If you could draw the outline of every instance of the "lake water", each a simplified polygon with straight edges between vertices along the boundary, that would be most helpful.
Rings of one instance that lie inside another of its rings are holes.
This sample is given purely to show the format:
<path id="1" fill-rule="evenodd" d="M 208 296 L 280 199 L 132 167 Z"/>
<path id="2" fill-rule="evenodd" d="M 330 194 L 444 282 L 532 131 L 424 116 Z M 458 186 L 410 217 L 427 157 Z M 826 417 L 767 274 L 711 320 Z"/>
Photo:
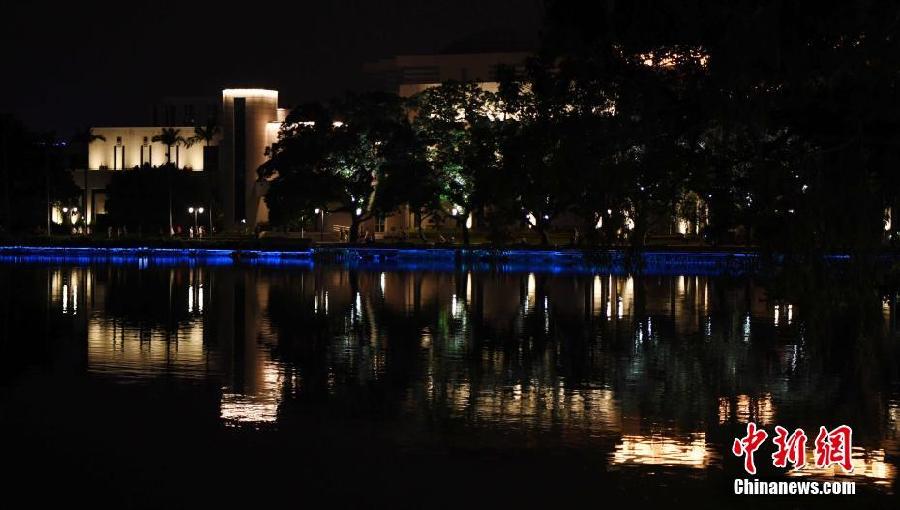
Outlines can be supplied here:
<path id="1" fill-rule="evenodd" d="M 839 287 L 787 289 L 777 282 L 746 277 L 589 275 L 554 272 L 404 270 L 304 264 L 287 267 L 39 260 L 19 259 L 0 263 L 1 420 L 6 491 L 36 500 L 64 495 L 117 505 L 182 506 L 287 502 L 308 506 L 325 498 L 331 506 L 549 506 L 620 501 L 691 504 L 716 500 L 739 506 L 760 505 L 759 498 L 731 496 L 734 479 L 746 477 L 730 446 L 750 419 L 765 427 L 803 428 L 812 442 L 820 426 L 852 425 L 854 474 L 843 477 L 840 469 L 781 471 L 771 466 L 771 441 L 755 454 L 761 480 L 783 480 L 799 476 L 854 481 L 867 506 L 895 506 L 900 452 L 900 361 L 893 294 L 881 289 L 848 294 Z M 801 507 L 814 501 L 800 498 L 776 501 Z M 819 497 L 817 505 L 849 502 Z"/>

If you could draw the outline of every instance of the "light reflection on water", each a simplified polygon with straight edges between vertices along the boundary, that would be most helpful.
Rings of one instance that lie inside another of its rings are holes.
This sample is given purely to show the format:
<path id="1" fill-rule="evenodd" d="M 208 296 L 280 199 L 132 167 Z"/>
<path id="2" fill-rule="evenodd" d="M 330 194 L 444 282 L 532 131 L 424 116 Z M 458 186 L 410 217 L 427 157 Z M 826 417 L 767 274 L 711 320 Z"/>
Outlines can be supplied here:
<path id="1" fill-rule="evenodd" d="M 767 427 L 829 424 L 839 393 L 821 394 L 821 387 L 834 387 L 834 374 L 823 373 L 817 353 L 809 352 L 798 304 L 769 301 L 765 291 L 751 282 L 732 282 L 701 276 L 546 275 L 531 273 L 354 272 L 342 267 L 318 267 L 313 270 L 216 267 L 135 268 L 98 265 L 29 268 L 37 280 L 46 279 L 45 301 L 57 319 L 71 321 L 72 331 L 85 331 L 85 373 L 113 384 L 159 380 L 198 381 L 218 387 L 217 418 L 225 427 L 286 427 L 284 418 L 330 409 L 354 409 L 373 396 L 395 403 L 394 419 L 410 423 L 433 419 L 457 428 L 471 440 L 499 433 L 512 440 L 526 437 L 531 448 L 574 448 L 600 456 L 618 470 L 661 466 L 696 471 L 728 468 L 729 442 L 749 419 Z M 886 487 L 895 482 L 900 417 L 895 381 L 878 392 L 880 414 L 857 415 L 860 432 L 855 436 L 854 479 Z M 831 477 L 836 472 L 808 468 L 788 476 Z M 894 307 L 887 300 L 880 311 L 887 325 L 894 321 Z"/>
<path id="2" fill-rule="evenodd" d="M 709 450 L 706 442 L 705 433 L 699 432 L 687 438 L 678 438 L 661 435 L 623 435 L 612 457 L 612 463 L 626 465 L 630 464 L 670 466 L 693 468 L 705 468 L 709 459 L 714 455 Z"/>
<path id="3" fill-rule="evenodd" d="M 878 486 L 888 488 L 896 478 L 896 467 L 885 460 L 885 451 L 881 449 L 870 449 L 854 446 L 852 452 L 852 461 L 853 471 L 851 475 L 844 473 L 843 469 L 837 466 L 833 466 L 826 468 L 818 468 L 813 465 L 809 465 L 799 470 L 791 470 L 787 474 L 794 477 L 809 477 L 826 480 L 834 478 L 859 481 L 862 479 Z M 814 451 L 810 449 L 807 453 L 807 459 L 813 459 Z"/>

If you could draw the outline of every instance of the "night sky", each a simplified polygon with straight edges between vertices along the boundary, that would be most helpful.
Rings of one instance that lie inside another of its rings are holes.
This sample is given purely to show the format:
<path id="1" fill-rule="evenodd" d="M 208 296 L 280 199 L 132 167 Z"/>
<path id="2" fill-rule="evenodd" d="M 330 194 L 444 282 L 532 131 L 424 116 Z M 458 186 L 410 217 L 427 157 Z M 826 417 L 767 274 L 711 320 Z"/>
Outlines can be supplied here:
<path id="1" fill-rule="evenodd" d="M 247 86 L 274 88 L 280 90 L 282 107 L 338 95 L 346 90 L 365 88 L 362 63 L 395 54 L 436 52 L 455 44 L 483 44 L 486 49 L 498 49 L 507 43 L 513 51 L 538 38 L 542 0 L 370 0 L 299 0 L 287 3 L 267 2 L 241 2 L 238 8 L 227 2 L 73 2 L 54 4 L 33 1 L 9 2 L 2 7 L 0 39 L 4 72 L 0 84 L 0 112 L 12 112 L 34 130 L 52 130 L 62 135 L 90 125 L 140 125 L 149 123 L 151 106 L 163 96 L 218 95 L 221 88 Z"/>

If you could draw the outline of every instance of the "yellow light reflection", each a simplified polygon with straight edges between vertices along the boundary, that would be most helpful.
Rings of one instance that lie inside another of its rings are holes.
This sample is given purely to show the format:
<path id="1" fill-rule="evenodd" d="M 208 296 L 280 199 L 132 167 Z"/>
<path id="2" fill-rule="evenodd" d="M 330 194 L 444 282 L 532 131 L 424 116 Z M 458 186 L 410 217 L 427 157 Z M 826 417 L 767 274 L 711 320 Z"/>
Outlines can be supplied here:
<path id="1" fill-rule="evenodd" d="M 885 460 L 885 450 L 881 449 L 866 450 L 862 447 L 853 447 L 852 460 L 853 471 L 849 475 L 840 466 L 834 465 L 827 468 L 817 468 L 813 462 L 815 452 L 811 448 L 807 452 L 807 465 L 800 469 L 790 470 L 786 475 L 796 477 L 830 478 L 841 477 L 847 477 L 851 478 L 860 477 L 870 480 L 877 486 L 890 487 L 895 477 L 896 469 L 893 465 Z"/>
<path id="2" fill-rule="evenodd" d="M 285 371 L 281 365 L 272 361 L 267 361 L 262 364 L 259 385 L 253 394 L 223 393 L 221 401 L 220 414 L 221 419 L 228 425 L 273 423 L 277 420 L 278 406 L 283 398 L 281 389 L 284 383 Z"/>
<path id="3" fill-rule="evenodd" d="M 612 460 L 613 464 L 625 465 L 629 464 L 648 465 L 673 466 L 696 468 L 704 468 L 708 461 L 708 454 L 705 433 L 694 433 L 689 438 L 683 439 L 661 435 L 624 435 L 614 451 Z"/>
<path id="4" fill-rule="evenodd" d="M 776 412 L 772 397 L 768 392 L 755 397 L 744 394 L 733 397 L 720 397 L 718 405 L 719 423 L 722 424 L 732 421 L 740 423 L 745 423 L 749 421 L 753 421 L 762 425 L 770 425 L 774 423 Z"/>
<path id="5" fill-rule="evenodd" d="M 160 374 L 169 374 L 190 379 L 200 379 L 207 376 L 211 369 L 208 357 L 203 345 L 203 324 L 199 321 L 180 326 L 176 334 L 167 333 L 163 328 L 126 327 L 114 320 L 91 318 L 88 323 L 87 353 L 88 369 L 91 373 L 107 374 L 126 379 L 139 379 L 156 377 Z"/>
<path id="6" fill-rule="evenodd" d="M 536 301 L 536 281 L 534 273 L 529 273 L 527 280 L 527 296 L 526 305 L 528 309 L 533 309 L 535 305 Z"/>

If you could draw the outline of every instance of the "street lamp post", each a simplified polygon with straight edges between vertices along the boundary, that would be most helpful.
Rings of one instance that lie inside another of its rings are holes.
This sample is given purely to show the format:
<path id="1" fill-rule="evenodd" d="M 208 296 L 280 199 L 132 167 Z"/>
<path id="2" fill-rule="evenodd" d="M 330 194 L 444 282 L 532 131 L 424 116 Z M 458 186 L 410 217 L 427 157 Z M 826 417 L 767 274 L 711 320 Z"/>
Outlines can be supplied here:
<path id="1" fill-rule="evenodd" d="M 63 225 L 67 227 L 74 226 L 74 223 L 71 217 L 78 213 L 78 210 L 77 206 L 72 208 L 64 207 L 62 209 L 63 216 Z"/>
<path id="2" fill-rule="evenodd" d="M 192 207 L 187 208 L 189 213 L 194 215 L 194 230 L 199 236 L 199 232 L 198 215 L 204 212 L 204 207 Z"/>
<path id="3" fill-rule="evenodd" d="M 324 238 L 324 209 L 316 208 L 314 211 L 316 215 L 320 217 L 320 240 L 321 242 Z"/>

